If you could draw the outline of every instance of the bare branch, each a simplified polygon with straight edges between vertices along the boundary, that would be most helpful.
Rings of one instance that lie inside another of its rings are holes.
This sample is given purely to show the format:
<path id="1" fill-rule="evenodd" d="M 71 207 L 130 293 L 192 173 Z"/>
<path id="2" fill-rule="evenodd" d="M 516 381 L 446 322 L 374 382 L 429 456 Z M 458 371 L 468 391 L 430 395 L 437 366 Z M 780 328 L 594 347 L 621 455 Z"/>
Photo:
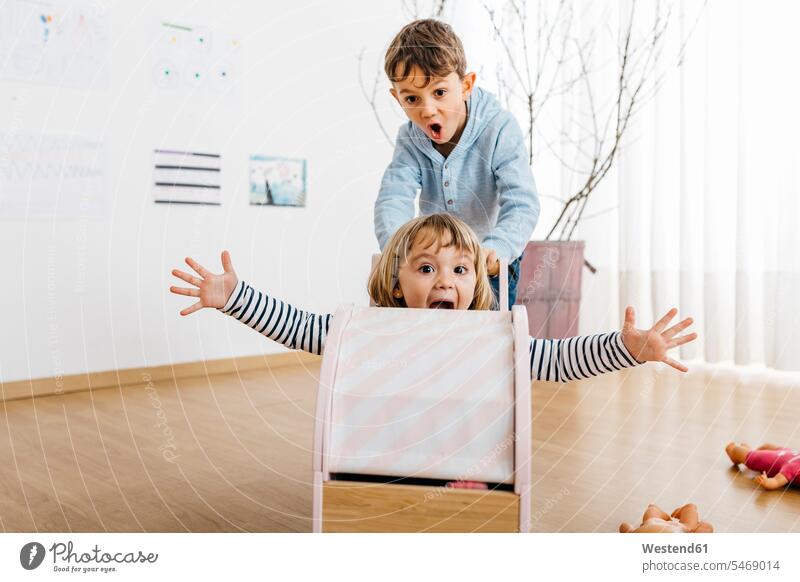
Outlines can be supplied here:
<path id="1" fill-rule="evenodd" d="M 362 49 L 358 56 L 358 74 L 359 84 L 363 95 L 370 107 L 381 131 L 391 146 L 394 147 L 394 141 L 386 129 L 378 112 L 376 102 L 380 73 L 376 74 L 371 93 L 367 92 L 362 73 L 364 53 L 366 49 Z"/>
<path id="2" fill-rule="evenodd" d="M 517 66 L 515 56 L 511 48 L 506 41 L 505 34 L 501 31 L 501 27 L 496 20 L 495 11 L 486 4 L 482 3 L 489 17 L 494 31 L 495 38 L 499 41 L 505 52 L 511 67 L 519 83 L 523 86 L 525 86 L 525 82 Z"/>

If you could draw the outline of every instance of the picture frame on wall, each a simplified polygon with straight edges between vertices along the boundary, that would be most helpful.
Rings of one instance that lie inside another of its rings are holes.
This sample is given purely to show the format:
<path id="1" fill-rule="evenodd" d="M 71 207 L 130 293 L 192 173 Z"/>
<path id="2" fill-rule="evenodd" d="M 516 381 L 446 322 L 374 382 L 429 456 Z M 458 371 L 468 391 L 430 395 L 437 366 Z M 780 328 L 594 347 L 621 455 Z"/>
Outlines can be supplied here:
<path id="1" fill-rule="evenodd" d="M 250 155 L 250 205 L 306 207 L 306 159 L 255 155 Z"/>

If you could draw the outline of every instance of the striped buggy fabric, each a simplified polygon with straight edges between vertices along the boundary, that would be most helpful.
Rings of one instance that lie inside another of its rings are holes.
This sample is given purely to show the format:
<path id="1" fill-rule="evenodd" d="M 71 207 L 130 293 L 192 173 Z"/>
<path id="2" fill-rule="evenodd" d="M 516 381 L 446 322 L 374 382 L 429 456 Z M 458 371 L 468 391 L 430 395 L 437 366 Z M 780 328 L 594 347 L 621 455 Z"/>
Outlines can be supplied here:
<path id="1" fill-rule="evenodd" d="M 327 338 L 318 393 L 313 459 L 314 479 L 313 530 L 321 531 L 527 531 L 529 519 L 530 395 L 529 341 L 525 309 L 517 305 L 513 311 L 457 311 L 346 306 L 337 311 Z M 453 489 L 441 485 L 458 480 L 497 484 L 486 490 Z"/>

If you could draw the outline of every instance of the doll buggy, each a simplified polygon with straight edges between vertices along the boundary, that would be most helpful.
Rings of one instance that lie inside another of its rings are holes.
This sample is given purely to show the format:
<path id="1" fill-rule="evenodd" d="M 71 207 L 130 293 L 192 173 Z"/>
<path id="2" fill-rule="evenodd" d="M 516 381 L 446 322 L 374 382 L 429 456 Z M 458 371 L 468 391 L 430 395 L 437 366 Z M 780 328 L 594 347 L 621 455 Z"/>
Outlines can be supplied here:
<path id="1" fill-rule="evenodd" d="M 530 379 L 528 323 L 524 307 L 516 305 L 512 311 L 450 311 L 348 306 L 338 309 L 327 336 L 317 400 L 313 454 L 313 532 L 449 532 L 482 531 L 505 532 L 528 531 L 530 518 Z M 447 486 L 454 481 L 486 482 L 488 489 L 464 489 Z"/>

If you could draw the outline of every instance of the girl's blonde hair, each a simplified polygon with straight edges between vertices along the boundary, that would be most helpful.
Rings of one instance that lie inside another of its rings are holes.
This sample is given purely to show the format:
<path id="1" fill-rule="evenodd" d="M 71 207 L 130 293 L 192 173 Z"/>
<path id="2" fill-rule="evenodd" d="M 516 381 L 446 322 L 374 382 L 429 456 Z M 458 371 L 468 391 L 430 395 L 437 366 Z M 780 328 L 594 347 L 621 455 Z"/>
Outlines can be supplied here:
<path id="1" fill-rule="evenodd" d="M 371 273 L 368 284 L 368 291 L 375 304 L 384 307 L 406 307 L 405 299 L 393 297 L 393 291 L 398 285 L 397 275 L 400 267 L 407 262 L 412 246 L 416 243 L 429 247 L 433 245 L 440 247 L 454 246 L 459 250 L 473 254 L 476 277 L 476 285 L 473 300 L 468 309 L 475 310 L 488 310 L 493 308 L 495 302 L 488 278 L 483 250 L 473 230 L 463 221 L 451 214 L 443 213 L 418 217 L 408 222 L 395 232 Z"/>

